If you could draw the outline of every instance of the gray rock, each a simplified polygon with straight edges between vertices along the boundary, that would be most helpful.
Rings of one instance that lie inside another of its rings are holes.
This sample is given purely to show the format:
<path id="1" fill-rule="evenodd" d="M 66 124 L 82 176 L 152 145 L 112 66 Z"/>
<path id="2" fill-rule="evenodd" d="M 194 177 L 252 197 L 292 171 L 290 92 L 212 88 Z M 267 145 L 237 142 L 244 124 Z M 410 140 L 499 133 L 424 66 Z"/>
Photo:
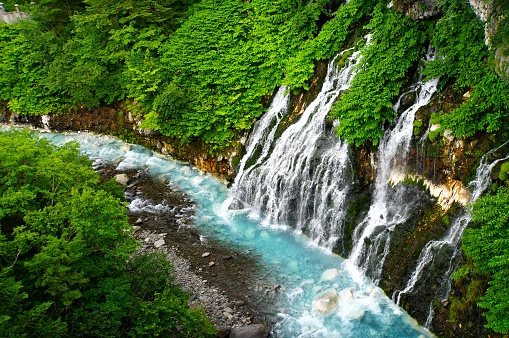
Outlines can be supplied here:
<path id="1" fill-rule="evenodd" d="M 233 320 L 233 318 L 234 318 L 232 314 L 225 312 L 223 312 L 223 316 L 229 319 L 229 320 Z"/>
<path id="2" fill-rule="evenodd" d="M 233 329 L 231 331 L 229 338 L 266 338 L 268 335 L 268 329 L 262 324 L 252 324 L 250 325 L 249 325 Z"/>
<path id="3" fill-rule="evenodd" d="M 142 228 L 140 226 L 136 225 L 137 226 L 133 226 L 133 231 L 135 232 L 140 230 Z"/>
<path id="4" fill-rule="evenodd" d="M 135 222 L 136 225 L 143 223 L 143 220 L 140 218 L 138 218 Z"/>
<path id="5" fill-rule="evenodd" d="M 233 314 L 232 313 L 234 312 L 233 309 L 232 309 L 229 307 L 225 307 L 223 311 L 227 313 Z"/>
<path id="6" fill-rule="evenodd" d="M 216 337 L 219 338 L 228 338 L 230 334 L 231 330 L 230 327 L 222 325 L 217 325 L 219 326 L 216 326 L 217 333 Z"/>
<path id="7" fill-rule="evenodd" d="M 165 246 L 165 240 L 163 239 L 159 239 L 161 240 L 157 240 L 154 244 L 154 247 L 157 249 L 163 246 L 164 244 Z"/>
<path id="8" fill-rule="evenodd" d="M 210 254 L 210 252 L 205 252 L 202 254 L 202 258 L 203 256 L 204 258 L 209 256 Z"/>

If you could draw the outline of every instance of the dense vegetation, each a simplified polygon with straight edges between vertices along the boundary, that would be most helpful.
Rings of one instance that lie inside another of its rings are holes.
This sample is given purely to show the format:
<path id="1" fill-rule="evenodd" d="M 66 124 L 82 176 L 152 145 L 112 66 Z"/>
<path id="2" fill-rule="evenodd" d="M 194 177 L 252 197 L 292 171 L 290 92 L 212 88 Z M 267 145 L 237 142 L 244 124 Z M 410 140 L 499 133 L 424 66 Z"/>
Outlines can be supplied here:
<path id="1" fill-rule="evenodd" d="M 488 321 L 487 327 L 491 328 L 497 332 L 509 333 L 509 285 L 508 273 L 509 269 L 509 188 L 502 187 L 493 195 L 482 197 L 474 204 L 473 219 L 475 226 L 465 230 L 463 238 L 463 249 L 473 262 L 473 271 L 489 277 L 489 286 L 478 305 L 487 310 L 485 314 Z M 465 273 L 466 265 L 458 274 Z"/>
<path id="2" fill-rule="evenodd" d="M 214 336 L 215 330 L 202 311 L 188 308 L 189 296 L 172 283 L 171 265 L 164 255 L 141 253 L 136 254 L 137 243 L 131 236 L 132 227 L 128 224 L 124 204 L 118 196 L 123 196 L 122 190 L 112 181 L 100 183 L 99 175 L 92 170 L 90 161 L 79 153 L 76 143 L 58 148 L 25 132 L 0 132 L 0 337 L 137 337 L 164 336 L 203 337 Z"/>
<path id="3" fill-rule="evenodd" d="M 440 77 L 443 83 L 450 83 L 459 93 L 467 93 L 465 103 L 450 112 L 440 112 L 432 117 L 435 123 L 440 123 L 442 132 L 446 129 L 452 130 L 455 136 L 460 137 L 465 136 L 469 137 L 480 131 L 494 132 L 506 127 L 505 122 L 509 116 L 509 82 L 500 79 L 488 62 L 492 56 L 486 47 L 483 25 L 475 16 L 468 3 L 454 0 L 445 0 L 441 2 L 444 15 L 436 24 L 431 39 L 432 45 L 438 47 L 438 54 L 436 59 L 428 64 L 423 73 L 431 77 Z"/>
<path id="4" fill-rule="evenodd" d="M 371 41 L 364 49 L 360 69 L 350 88 L 334 107 L 330 117 L 340 119 L 338 135 L 357 145 L 369 141 L 376 145 L 383 132 L 384 125 L 396 117 L 391 105 L 399 93 L 410 70 L 419 64 L 428 42 L 439 50 L 436 59 L 425 66 L 424 73 L 430 77 L 441 77 L 444 84 L 453 85 L 457 91 L 470 91 L 470 99 L 453 111 L 435 113 L 434 122 L 441 124 L 441 131 L 451 129 L 456 136 L 470 136 L 479 130 L 497 131 L 507 116 L 508 84 L 500 79 L 489 64 L 490 53 L 484 43 L 483 27 L 467 3 L 455 0 L 443 0 L 441 4 L 444 14 L 434 25 L 411 20 L 387 6 L 387 1 L 354 0 L 340 7 L 340 1 L 279 0 L 268 2 L 264 0 L 243 1 L 197 0 L 122 1 L 111 4 L 102 0 L 69 1 L 64 4 L 54 0 L 45 0 L 36 5 L 25 5 L 35 19 L 15 25 L 0 25 L 1 52 L 5 60 L 0 67 L 0 99 L 8 102 L 10 110 L 25 114 L 41 114 L 66 111 L 80 107 L 93 107 L 129 98 L 133 110 L 146 116 L 144 126 L 185 142 L 200 139 L 218 149 L 230 143 L 237 132 L 249 129 L 253 121 L 263 113 L 262 101 L 283 83 L 296 91 L 308 88 L 316 61 L 330 58 L 362 34 L 371 34 Z M 501 24 L 500 33 L 493 38 L 494 43 L 500 45 L 501 36 L 505 36 L 505 25 Z"/>
<path id="5" fill-rule="evenodd" d="M 353 145 L 370 144 L 376 146 L 385 129 L 397 116 L 391 105 L 418 67 L 427 78 L 440 77 L 440 89 L 456 96 L 454 103 L 441 105 L 444 109 L 433 114 L 431 122 L 441 127 L 429 136 L 434 141 L 437 134 L 449 129 L 455 137 L 468 137 L 480 132 L 497 133 L 508 132 L 509 102 L 509 80 L 494 58 L 495 51 L 508 57 L 509 15 L 502 15 L 489 49 L 485 42 L 483 22 L 478 21 L 467 0 L 440 0 L 441 14 L 428 21 L 411 20 L 392 8 L 387 0 L 352 0 L 345 4 L 339 0 L 230 0 L 138 0 L 107 1 L 103 0 L 42 0 L 33 5 L 28 1 L 20 1 L 21 9 L 31 13 L 32 20 L 13 25 L 0 24 L 0 98 L 15 113 L 34 115 L 65 112 L 81 107 L 90 108 L 125 100 L 130 110 L 144 118 L 144 126 L 184 142 L 202 140 L 216 150 L 228 145 L 238 133 L 248 130 L 264 110 L 264 104 L 278 85 L 288 85 L 293 92 L 309 89 L 317 61 L 328 60 L 346 48 L 362 49 L 362 58 L 349 90 L 342 94 L 333 107 L 330 117 L 340 120 L 336 133 Z M 496 271 L 484 267 L 482 260 L 469 245 L 467 238 L 465 246 L 480 272 L 490 275 L 494 284 L 480 306 L 489 307 L 489 326 L 496 330 L 508 330 L 498 324 L 506 320 L 495 301 L 501 299 Z M 422 60 L 428 45 L 436 49 L 436 59 L 425 64 Z M 496 3 L 498 13 L 509 13 L 509 5 L 503 1 Z M 6 9 L 13 10 L 12 2 L 6 1 Z M 506 191 L 502 190 L 496 198 L 501 199 Z M 370 33 L 369 44 L 363 38 Z M 486 244 L 486 250 L 496 248 Z M 479 224 L 485 221 L 477 216 Z"/>

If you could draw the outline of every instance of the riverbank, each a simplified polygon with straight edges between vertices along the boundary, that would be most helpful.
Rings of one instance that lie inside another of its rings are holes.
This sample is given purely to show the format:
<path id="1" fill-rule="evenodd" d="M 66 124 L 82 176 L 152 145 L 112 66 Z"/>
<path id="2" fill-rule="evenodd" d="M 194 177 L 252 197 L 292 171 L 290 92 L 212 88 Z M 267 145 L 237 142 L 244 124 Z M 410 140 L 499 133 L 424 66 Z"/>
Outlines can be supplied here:
<path id="1" fill-rule="evenodd" d="M 259 306 L 263 293 L 258 292 L 270 286 L 263 285 L 263 269 L 249 253 L 231 248 L 203 236 L 191 225 L 194 212 L 193 202 L 169 182 L 163 182 L 152 177 L 143 171 L 118 171 L 110 163 L 95 163 L 94 168 L 106 179 L 116 177 L 118 182 L 125 185 L 125 197 L 129 203 L 128 210 L 129 220 L 135 230 L 133 235 L 142 245 L 139 250 L 148 251 L 161 251 L 166 253 L 169 259 L 173 262 L 175 283 L 191 295 L 190 306 L 203 308 L 206 314 L 217 328 L 219 337 L 229 337 L 236 329 L 249 327 L 259 331 L 263 329 L 268 334 L 265 316 Z"/>

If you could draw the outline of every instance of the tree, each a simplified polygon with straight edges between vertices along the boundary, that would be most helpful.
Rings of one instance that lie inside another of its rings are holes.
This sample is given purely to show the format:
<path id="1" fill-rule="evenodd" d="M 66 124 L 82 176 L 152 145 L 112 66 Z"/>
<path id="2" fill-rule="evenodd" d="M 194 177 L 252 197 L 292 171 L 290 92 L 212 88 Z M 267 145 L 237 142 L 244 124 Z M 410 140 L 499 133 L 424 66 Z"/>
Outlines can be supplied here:
<path id="1" fill-rule="evenodd" d="M 172 284 L 171 264 L 163 255 L 135 254 L 138 243 L 129 235 L 132 227 L 128 224 L 124 202 L 115 197 L 119 195 L 110 184 L 104 186 L 100 182 L 99 175 L 92 170 L 90 160 L 80 154 L 76 143 L 58 147 L 27 132 L 10 131 L 0 133 L 0 336 L 9 337 L 74 336 L 78 337 L 129 336 L 212 336 L 215 330 L 202 311 L 188 309 L 188 295 Z"/>

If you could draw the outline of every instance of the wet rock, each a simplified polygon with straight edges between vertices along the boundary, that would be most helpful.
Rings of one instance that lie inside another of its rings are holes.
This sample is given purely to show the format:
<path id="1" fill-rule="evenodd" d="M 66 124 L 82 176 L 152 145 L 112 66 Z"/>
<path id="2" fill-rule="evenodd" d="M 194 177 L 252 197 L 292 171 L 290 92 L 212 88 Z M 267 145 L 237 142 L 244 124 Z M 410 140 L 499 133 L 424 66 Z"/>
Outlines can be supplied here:
<path id="1" fill-rule="evenodd" d="M 400 101 L 400 111 L 404 111 L 414 104 L 416 99 L 416 92 L 411 92 L 404 95 L 403 95 Z"/>
<path id="2" fill-rule="evenodd" d="M 351 302 L 353 299 L 354 293 L 354 289 L 352 288 L 348 288 L 340 291 L 338 295 L 339 299 L 344 302 Z"/>
<path id="3" fill-rule="evenodd" d="M 444 139 L 445 137 L 448 141 L 452 142 L 454 139 L 455 138 L 452 130 L 448 129 L 447 128 L 444 132 Z"/>
<path id="4" fill-rule="evenodd" d="M 268 337 L 268 329 L 262 324 L 252 324 L 250 325 L 233 329 L 231 331 L 229 338 L 264 338 Z"/>
<path id="5" fill-rule="evenodd" d="M 328 290 L 316 297 L 312 302 L 312 306 L 313 310 L 321 314 L 329 314 L 337 307 L 338 303 L 338 293 L 334 290 Z"/>
<path id="6" fill-rule="evenodd" d="M 336 277 L 341 274 L 341 271 L 338 269 L 329 269 L 325 271 L 324 271 L 321 277 L 321 280 L 324 281 L 330 281 L 334 279 Z"/>

